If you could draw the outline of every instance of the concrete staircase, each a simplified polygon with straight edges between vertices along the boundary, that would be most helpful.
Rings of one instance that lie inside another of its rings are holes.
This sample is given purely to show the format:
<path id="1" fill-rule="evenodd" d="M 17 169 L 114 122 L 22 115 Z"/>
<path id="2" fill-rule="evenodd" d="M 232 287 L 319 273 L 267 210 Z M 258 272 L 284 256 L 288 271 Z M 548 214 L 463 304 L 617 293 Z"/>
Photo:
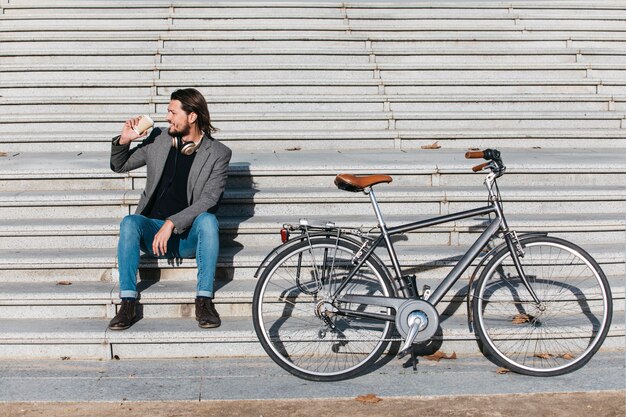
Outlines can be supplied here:
<path id="1" fill-rule="evenodd" d="M 279 226 L 302 217 L 330 219 L 348 227 L 375 224 L 366 197 L 337 190 L 331 183 L 337 172 L 392 174 L 395 182 L 378 188 L 383 210 L 391 224 L 479 206 L 486 200 L 481 177 L 462 156 L 467 147 L 498 147 L 509 170 L 500 183 L 511 225 L 520 231 L 543 231 L 575 241 L 594 255 L 610 278 L 615 302 L 614 322 L 605 349 L 623 349 L 626 198 L 626 8 L 623 2 L 465 2 L 352 4 L 336 3 L 245 3 L 84 1 L 77 4 L 58 1 L 0 1 L 0 309 L 0 358 L 98 358 L 228 356 L 263 354 L 251 325 L 251 303 L 256 266 L 279 241 Z M 109 142 L 129 116 L 148 113 L 162 126 L 170 92 L 190 85 L 206 94 L 219 139 L 234 150 L 228 186 L 220 214 L 222 234 L 216 301 L 224 323 L 218 330 L 200 330 L 193 319 L 195 261 L 170 262 L 145 259 L 140 272 L 144 318 L 126 332 L 110 332 L 105 326 L 118 308 L 116 248 L 119 220 L 133 211 L 145 181 L 144 169 L 123 176 L 108 169 Z M 402 263 L 425 284 L 435 285 L 476 235 L 480 221 L 463 221 L 408 235 L 398 245 Z M 478 351 L 473 334 L 468 331 L 462 298 L 468 281 L 462 280 L 442 304 L 444 349 L 470 354 Z"/>

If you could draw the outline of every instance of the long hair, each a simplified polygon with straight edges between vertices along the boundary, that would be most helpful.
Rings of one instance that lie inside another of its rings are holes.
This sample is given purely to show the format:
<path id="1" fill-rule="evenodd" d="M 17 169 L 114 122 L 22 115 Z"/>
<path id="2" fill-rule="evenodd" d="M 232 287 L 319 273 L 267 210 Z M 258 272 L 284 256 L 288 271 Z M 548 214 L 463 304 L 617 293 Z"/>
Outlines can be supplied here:
<path id="1" fill-rule="evenodd" d="M 192 113 L 196 113 L 197 117 L 197 122 L 199 129 L 209 135 L 219 130 L 211 124 L 210 116 L 207 103 L 205 98 L 198 90 L 191 88 L 185 89 L 178 89 L 171 94 L 170 100 L 177 100 L 181 102 L 182 108 L 187 114 Z"/>

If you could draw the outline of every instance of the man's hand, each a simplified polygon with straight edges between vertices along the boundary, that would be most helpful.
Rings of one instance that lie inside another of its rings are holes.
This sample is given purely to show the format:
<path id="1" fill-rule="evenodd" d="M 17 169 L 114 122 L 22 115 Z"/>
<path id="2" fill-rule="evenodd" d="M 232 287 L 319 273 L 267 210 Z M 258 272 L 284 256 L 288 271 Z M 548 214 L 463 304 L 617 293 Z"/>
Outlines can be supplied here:
<path id="1" fill-rule="evenodd" d="M 128 144 L 133 141 L 146 135 L 147 131 L 140 135 L 133 130 L 137 125 L 142 116 L 137 117 L 132 119 L 127 120 L 124 125 L 120 137 L 119 144 L 124 145 Z"/>
<path id="2" fill-rule="evenodd" d="M 166 254 L 167 250 L 167 244 L 170 237 L 175 227 L 172 221 L 166 220 L 165 222 L 153 239 L 152 248 L 153 253 L 157 256 L 162 256 Z"/>

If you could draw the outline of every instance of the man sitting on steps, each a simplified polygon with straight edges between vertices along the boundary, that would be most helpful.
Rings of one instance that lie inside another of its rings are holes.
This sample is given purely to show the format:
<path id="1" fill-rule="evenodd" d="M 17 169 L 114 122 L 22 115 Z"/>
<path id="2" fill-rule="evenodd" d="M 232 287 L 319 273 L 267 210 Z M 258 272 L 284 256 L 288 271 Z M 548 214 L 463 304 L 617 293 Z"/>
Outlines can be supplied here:
<path id="1" fill-rule="evenodd" d="M 197 274 L 196 320 L 202 328 L 220 327 L 221 321 L 212 301 L 214 294 L 214 279 L 219 249 L 219 225 L 214 214 L 225 187 L 231 150 L 210 136 L 216 130 L 211 124 L 207 103 L 201 93 L 194 89 L 182 89 L 172 93 L 167 112 L 169 127 L 167 133 L 157 128 L 139 145 L 131 150 L 129 143 L 146 135 L 135 131 L 140 118 L 131 119 L 125 122 L 121 134 L 113 139 L 111 150 L 111 169 L 119 174 L 147 165 L 147 182 L 134 215 L 127 215 L 120 224 L 120 236 L 117 251 L 120 279 L 120 289 L 121 307 L 118 313 L 109 323 L 109 330 L 125 330 L 133 324 L 136 314 L 136 301 L 138 296 L 136 279 L 140 258 L 140 250 L 153 256 L 164 258 L 196 258 L 198 267 Z"/>

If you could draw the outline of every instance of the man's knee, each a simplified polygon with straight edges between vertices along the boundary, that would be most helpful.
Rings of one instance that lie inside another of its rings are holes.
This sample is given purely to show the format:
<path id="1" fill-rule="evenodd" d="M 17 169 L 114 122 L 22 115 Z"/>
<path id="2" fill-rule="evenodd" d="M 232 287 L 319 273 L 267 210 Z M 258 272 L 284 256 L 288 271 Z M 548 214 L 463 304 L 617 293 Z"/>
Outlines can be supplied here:
<path id="1" fill-rule="evenodd" d="M 128 236 L 132 235 L 139 234 L 141 229 L 141 217 L 143 216 L 133 214 L 132 215 L 128 215 L 123 218 L 120 224 L 120 236 Z"/>
<path id="2" fill-rule="evenodd" d="M 219 231 L 219 224 L 215 215 L 211 213 L 206 212 L 201 214 L 195 219 L 193 227 L 197 228 L 198 233 L 207 236 L 211 236 L 217 234 Z"/>

